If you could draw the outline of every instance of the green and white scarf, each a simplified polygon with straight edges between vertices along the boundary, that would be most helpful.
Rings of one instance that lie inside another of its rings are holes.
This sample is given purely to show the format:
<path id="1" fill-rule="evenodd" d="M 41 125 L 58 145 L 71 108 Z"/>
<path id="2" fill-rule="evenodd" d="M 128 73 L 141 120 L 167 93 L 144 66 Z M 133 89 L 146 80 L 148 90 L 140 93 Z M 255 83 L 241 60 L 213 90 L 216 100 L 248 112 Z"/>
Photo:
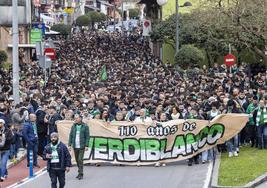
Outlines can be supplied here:
<path id="1" fill-rule="evenodd" d="M 51 163 L 59 163 L 59 156 L 57 151 L 57 147 L 60 142 L 58 139 L 58 143 L 55 145 L 54 145 L 51 143 L 52 154 Z"/>
<path id="2" fill-rule="evenodd" d="M 256 120 L 256 125 L 259 126 L 260 125 L 261 117 L 262 109 L 260 108 L 258 108 Z M 267 123 L 267 111 L 265 106 L 263 109 L 263 123 Z"/>

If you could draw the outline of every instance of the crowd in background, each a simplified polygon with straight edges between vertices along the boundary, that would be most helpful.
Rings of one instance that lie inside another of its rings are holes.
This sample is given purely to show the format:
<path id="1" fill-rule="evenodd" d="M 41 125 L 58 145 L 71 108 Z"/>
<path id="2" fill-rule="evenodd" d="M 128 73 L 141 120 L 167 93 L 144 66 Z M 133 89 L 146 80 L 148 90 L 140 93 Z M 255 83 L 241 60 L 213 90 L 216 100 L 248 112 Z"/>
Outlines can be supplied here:
<path id="1" fill-rule="evenodd" d="M 242 144 L 250 144 L 261 149 L 267 147 L 267 76 L 265 72 L 252 75 L 247 65 L 234 66 L 231 73 L 224 65 L 215 65 L 210 68 L 202 67 L 193 69 L 190 74 L 178 71 L 173 65 L 163 64 L 158 57 L 153 56 L 147 40 L 139 35 L 134 33 L 126 36 L 118 33 L 94 32 L 77 33 L 69 39 L 60 43 L 59 50 L 62 60 L 53 63 L 49 79 L 45 81 L 42 70 L 35 61 L 20 64 L 20 104 L 15 105 L 12 96 L 12 75 L 10 71 L 0 70 L 0 150 L 2 162 L 1 173 L 2 180 L 5 180 L 6 170 L 3 166 L 8 158 L 15 158 L 19 149 L 28 147 L 28 145 L 36 146 L 35 151 L 41 155 L 51 133 L 57 132 L 56 121 L 64 119 L 71 120 L 77 112 L 85 119 L 99 119 L 103 121 L 149 121 L 154 120 L 163 122 L 174 119 L 204 119 L 209 120 L 222 113 L 246 113 L 250 115 L 250 120 L 240 134 L 231 139 L 226 145 L 229 153 L 229 157 L 238 156 L 238 146 Z M 35 127 L 34 132 L 35 138 L 27 138 L 27 122 L 34 122 Z M 203 163 L 210 159 L 212 151 L 202 153 L 201 159 Z M 101 68 L 106 65 L 107 80 L 101 81 Z M 1 140 L 6 140 L 5 144 L 1 147 Z M 198 156 L 194 158 L 196 164 L 199 160 Z M 192 165 L 193 159 L 189 159 L 189 165 Z M 220 149 L 226 149 L 222 145 Z M 37 168 L 39 164 L 34 164 Z"/>

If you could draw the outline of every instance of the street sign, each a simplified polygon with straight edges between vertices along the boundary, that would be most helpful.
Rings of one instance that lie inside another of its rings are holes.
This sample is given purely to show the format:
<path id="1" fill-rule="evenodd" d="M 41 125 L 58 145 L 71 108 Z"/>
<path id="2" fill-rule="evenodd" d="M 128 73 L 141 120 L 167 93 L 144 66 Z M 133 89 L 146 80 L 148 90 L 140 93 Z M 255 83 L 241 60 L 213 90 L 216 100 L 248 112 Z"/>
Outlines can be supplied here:
<path id="1" fill-rule="evenodd" d="M 36 44 L 36 42 L 41 42 L 42 40 L 42 31 L 39 29 L 32 29 L 30 33 L 30 43 L 32 44 Z"/>
<path id="2" fill-rule="evenodd" d="M 36 55 L 38 60 L 39 58 L 39 57 L 44 55 L 43 52 L 43 43 L 41 42 L 36 42 Z"/>
<path id="3" fill-rule="evenodd" d="M 229 66 L 233 66 L 236 62 L 236 57 L 233 55 L 231 54 L 229 54 L 224 57 L 224 61 L 225 65 Z"/>
<path id="4" fill-rule="evenodd" d="M 68 14 L 72 14 L 74 12 L 74 8 L 66 8 L 65 7 L 64 12 Z"/>
<path id="5" fill-rule="evenodd" d="M 143 20 L 143 36 L 150 36 L 150 32 L 152 31 L 151 26 L 151 21 L 149 20 Z"/>
<path id="6" fill-rule="evenodd" d="M 48 56 L 51 60 L 55 60 L 56 58 L 56 53 L 55 49 L 51 48 L 46 48 L 44 51 L 44 55 Z"/>
<path id="7" fill-rule="evenodd" d="M 45 69 L 51 68 L 52 64 L 52 62 L 50 58 L 46 56 L 40 56 L 39 61 L 39 65 L 42 69 L 46 70 Z"/>

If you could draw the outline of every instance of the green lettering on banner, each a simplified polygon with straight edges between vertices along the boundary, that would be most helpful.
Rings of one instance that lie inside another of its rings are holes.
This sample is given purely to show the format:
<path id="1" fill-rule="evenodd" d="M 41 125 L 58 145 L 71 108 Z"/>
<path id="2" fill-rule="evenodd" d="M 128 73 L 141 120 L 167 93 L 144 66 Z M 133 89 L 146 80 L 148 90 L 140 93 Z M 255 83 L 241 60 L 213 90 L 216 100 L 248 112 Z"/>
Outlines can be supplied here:
<path id="1" fill-rule="evenodd" d="M 207 141 L 207 137 L 209 133 L 209 127 L 206 127 L 202 129 L 198 135 L 199 140 L 198 141 L 198 147 L 199 149 L 205 146 L 205 145 Z"/>
<path id="2" fill-rule="evenodd" d="M 123 147 L 124 151 L 123 152 L 124 160 L 127 161 L 131 162 L 131 161 L 135 162 L 133 161 L 138 161 L 140 157 L 140 146 L 138 140 L 129 138 L 127 138 L 123 140 Z"/>
<path id="3" fill-rule="evenodd" d="M 161 155 L 160 153 L 161 159 L 163 159 L 171 158 L 171 152 L 170 151 L 166 152 L 167 143 L 167 139 L 164 139 L 160 140 L 160 149 Z"/>
<path id="4" fill-rule="evenodd" d="M 141 161 L 146 161 L 147 160 L 146 157 L 146 153 L 145 149 L 146 151 L 145 146 L 145 140 L 141 139 L 139 140 L 140 144 L 140 150 L 141 154 L 140 155 Z"/>
<path id="5" fill-rule="evenodd" d="M 185 136 L 186 138 L 186 153 L 189 154 L 190 154 L 198 150 L 198 144 L 195 138 L 195 135 L 191 133 L 189 133 Z"/>
<path id="6" fill-rule="evenodd" d="M 177 136 L 176 136 L 172 151 L 172 158 L 176 158 L 180 155 L 186 155 L 185 146 L 185 142 L 184 137 L 183 135 L 179 135 Z"/>
<path id="7" fill-rule="evenodd" d="M 215 145 L 218 140 L 223 137 L 224 131 L 224 125 L 220 124 L 215 124 L 210 127 L 204 127 L 196 136 L 192 133 L 188 133 L 185 135 L 177 135 L 174 141 L 172 149 L 170 151 L 166 151 L 168 144 L 167 139 L 147 138 L 141 138 L 139 141 L 135 138 L 127 138 L 123 139 L 115 138 L 90 137 L 89 142 L 89 147 L 90 157 L 93 150 L 93 159 L 98 160 L 110 161 L 131 162 L 136 162 L 141 161 L 146 162 L 157 161 L 165 159 L 177 159 L 180 155 L 187 156 L 192 154 L 202 148 L 208 143 L 210 145 Z"/>
<path id="8" fill-rule="evenodd" d="M 108 160 L 108 146 L 107 142 L 108 144 L 107 138 L 105 138 L 95 137 L 95 141 L 94 154 L 94 159 Z"/>
<path id="9" fill-rule="evenodd" d="M 207 140 L 208 144 L 212 145 L 216 143 L 218 139 L 222 138 L 224 133 L 225 128 L 224 125 L 220 124 L 215 124 L 211 126 L 209 132 L 209 134 Z"/>
<path id="10" fill-rule="evenodd" d="M 89 157 L 87 158 L 83 158 L 86 159 L 90 159 L 92 154 L 93 147 L 94 141 L 94 137 L 90 137 L 89 140 L 88 147 L 88 151 L 85 152 L 89 152 Z"/>
<path id="11" fill-rule="evenodd" d="M 160 159 L 160 141 L 156 139 L 149 139 L 145 140 L 146 150 L 146 154 L 148 162 L 149 161 L 156 161 Z"/>
<path id="12" fill-rule="evenodd" d="M 123 144 L 121 140 L 112 138 L 109 138 L 108 141 L 108 156 L 109 160 L 113 160 L 117 159 L 119 161 L 123 161 L 123 157 L 122 152 L 123 148 Z"/>

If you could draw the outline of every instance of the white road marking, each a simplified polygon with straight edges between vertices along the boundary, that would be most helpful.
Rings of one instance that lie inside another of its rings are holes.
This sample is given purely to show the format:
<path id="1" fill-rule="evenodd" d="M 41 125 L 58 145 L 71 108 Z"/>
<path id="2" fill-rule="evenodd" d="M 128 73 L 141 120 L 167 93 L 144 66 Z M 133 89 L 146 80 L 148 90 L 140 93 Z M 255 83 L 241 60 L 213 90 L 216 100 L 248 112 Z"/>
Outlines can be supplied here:
<path id="1" fill-rule="evenodd" d="M 17 188 L 29 182 L 34 180 L 39 177 L 43 175 L 47 172 L 46 169 L 46 167 L 40 170 L 41 171 L 36 172 L 34 177 L 32 178 L 26 177 L 28 178 L 26 178 L 21 181 L 23 183 L 16 183 L 9 186 L 6 188 Z"/>
<path id="2" fill-rule="evenodd" d="M 209 188 L 210 181 L 212 173 L 213 163 L 214 162 L 210 162 L 208 168 L 208 170 L 206 175 L 206 179 L 205 179 L 203 188 Z"/>

